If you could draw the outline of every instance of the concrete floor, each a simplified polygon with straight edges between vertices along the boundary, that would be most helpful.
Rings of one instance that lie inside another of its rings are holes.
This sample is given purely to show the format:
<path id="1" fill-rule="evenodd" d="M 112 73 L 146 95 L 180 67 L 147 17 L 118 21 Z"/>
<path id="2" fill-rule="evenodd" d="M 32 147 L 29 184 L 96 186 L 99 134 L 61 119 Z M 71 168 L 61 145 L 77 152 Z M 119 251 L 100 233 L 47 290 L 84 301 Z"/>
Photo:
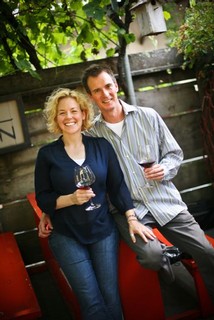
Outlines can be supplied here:
<path id="1" fill-rule="evenodd" d="M 165 309 L 166 318 L 179 314 L 188 310 L 191 310 L 197 307 L 197 298 L 194 284 L 193 280 L 191 276 L 182 263 L 178 263 L 172 266 L 175 274 L 175 282 L 171 285 L 166 285 L 165 283 L 161 283 L 161 287 Z M 31 280 L 39 302 L 43 315 L 39 320 L 73 320 L 62 297 L 51 275 L 47 269 L 46 271 L 39 273 L 31 275 Z M 214 237 L 214 229 L 209 229 L 205 232 Z M 209 320 L 214 320 L 214 316 L 205 319 Z M 142 318 L 143 319 L 132 319 L 135 320 L 147 320 Z M 151 319 L 154 320 L 159 320 L 157 319 Z"/>

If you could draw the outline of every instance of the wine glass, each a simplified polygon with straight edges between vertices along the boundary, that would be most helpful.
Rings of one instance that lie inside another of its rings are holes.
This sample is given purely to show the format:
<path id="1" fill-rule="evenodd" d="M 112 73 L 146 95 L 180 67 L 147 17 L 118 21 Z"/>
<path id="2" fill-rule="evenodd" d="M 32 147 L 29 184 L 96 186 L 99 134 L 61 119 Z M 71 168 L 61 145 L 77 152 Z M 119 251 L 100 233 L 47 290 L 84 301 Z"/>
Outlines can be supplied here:
<path id="1" fill-rule="evenodd" d="M 87 165 L 83 166 L 75 167 L 74 172 L 74 177 L 77 188 L 86 190 L 90 188 L 90 186 L 94 183 L 96 179 L 94 174 L 92 170 L 89 165 Z M 102 205 L 100 204 L 94 204 L 92 200 L 90 198 L 90 205 L 84 210 L 89 211 L 99 208 Z"/>
<path id="2" fill-rule="evenodd" d="M 150 144 L 146 144 L 145 147 L 145 153 L 144 151 L 143 156 L 141 152 L 140 151 L 140 155 L 139 159 L 138 164 L 144 168 L 148 168 L 152 167 L 152 166 L 155 162 L 155 157 L 154 153 L 153 148 Z M 146 188 L 152 188 L 153 186 L 148 180 L 144 186 Z"/>

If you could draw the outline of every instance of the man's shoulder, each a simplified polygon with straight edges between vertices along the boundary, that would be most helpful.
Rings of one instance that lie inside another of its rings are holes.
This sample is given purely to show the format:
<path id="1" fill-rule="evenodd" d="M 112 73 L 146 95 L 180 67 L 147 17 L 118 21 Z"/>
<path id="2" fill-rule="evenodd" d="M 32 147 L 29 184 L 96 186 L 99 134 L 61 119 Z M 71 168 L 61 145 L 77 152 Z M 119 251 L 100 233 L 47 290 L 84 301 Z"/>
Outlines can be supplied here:
<path id="1" fill-rule="evenodd" d="M 133 111 L 135 113 L 143 114 L 148 115 L 153 115 L 157 114 L 157 111 L 152 107 L 141 106 L 137 105 L 137 106 L 129 104 L 125 102 L 120 100 L 125 112 L 130 113 Z"/>
<path id="2" fill-rule="evenodd" d="M 137 106 L 136 109 L 137 107 L 137 111 L 145 114 L 152 115 L 156 115 L 157 113 L 157 112 L 153 107 Z"/>
<path id="3" fill-rule="evenodd" d="M 96 115 L 93 121 L 93 125 L 98 123 L 102 121 L 102 118 L 101 114 L 97 114 L 99 115 Z"/>
<path id="4" fill-rule="evenodd" d="M 157 111 L 153 108 L 152 107 L 136 106 L 133 112 L 129 112 L 128 115 L 132 115 L 132 117 L 142 119 L 148 119 L 150 121 L 154 120 L 155 122 L 160 116 Z"/>

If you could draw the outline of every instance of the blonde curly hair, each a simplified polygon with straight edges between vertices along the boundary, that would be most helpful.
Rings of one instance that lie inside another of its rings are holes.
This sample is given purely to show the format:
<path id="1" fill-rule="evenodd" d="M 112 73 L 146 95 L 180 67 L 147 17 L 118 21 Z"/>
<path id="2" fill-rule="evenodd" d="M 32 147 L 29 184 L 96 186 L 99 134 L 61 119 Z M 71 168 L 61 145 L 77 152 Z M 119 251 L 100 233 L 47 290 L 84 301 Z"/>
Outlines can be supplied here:
<path id="1" fill-rule="evenodd" d="M 69 97 L 70 97 L 76 100 L 80 107 L 81 111 L 85 111 L 85 119 L 83 120 L 82 127 L 82 131 L 89 129 L 91 127 L 94 114 L 93 106 L 92 105 L 85 95 L 77 90 L 72 90 L 68 88 L 58 88 L 52 92 L 50 96 L 48 96 L 46 101 L 45 103 L 45 107 L 43 113 L 45 117 L 47 124 L 47 128 L 49 132 L 57 134 L 57 133 L 61 133 L 61 130 L 58 125 L 56 120 L 57 116 L 58 106 L 59 102 L 62 98 Z"/>

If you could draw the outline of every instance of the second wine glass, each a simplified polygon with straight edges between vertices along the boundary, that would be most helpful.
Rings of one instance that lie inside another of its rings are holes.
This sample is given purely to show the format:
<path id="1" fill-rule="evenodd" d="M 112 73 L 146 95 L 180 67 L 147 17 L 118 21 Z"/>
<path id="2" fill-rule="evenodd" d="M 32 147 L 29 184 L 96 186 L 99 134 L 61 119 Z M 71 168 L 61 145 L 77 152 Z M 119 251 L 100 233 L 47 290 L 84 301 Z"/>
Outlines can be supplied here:
<path id="1" fill-rule="evenodd" d="M 87 165 L 83 166 L 75 167 L 74 172 L 74 177 L 76 186 L 80 189 L 89 189 L 96 179 L 95 175 L 89 165 Z M 99 208 L 102 205 L 100 204 L 94 204 L 92 200 L 90 198 L 90 205 L 84 210 L 89 211 Z"/>
<path id="2" fill-rule="evenodd" d="M 140 154 L 138 164 L 144 168 L 148 168 L 152 167 L 155 162 L 155 158 L 152 146 L 149 144 L 148 143 L 145 147 L 145 153 L 144 151 L 142 156 L 142 154 Z M 148 181 L 145 182 L 147 183 L 143 186 L 146 188 L 150 188 L 154 186 Z"/>

